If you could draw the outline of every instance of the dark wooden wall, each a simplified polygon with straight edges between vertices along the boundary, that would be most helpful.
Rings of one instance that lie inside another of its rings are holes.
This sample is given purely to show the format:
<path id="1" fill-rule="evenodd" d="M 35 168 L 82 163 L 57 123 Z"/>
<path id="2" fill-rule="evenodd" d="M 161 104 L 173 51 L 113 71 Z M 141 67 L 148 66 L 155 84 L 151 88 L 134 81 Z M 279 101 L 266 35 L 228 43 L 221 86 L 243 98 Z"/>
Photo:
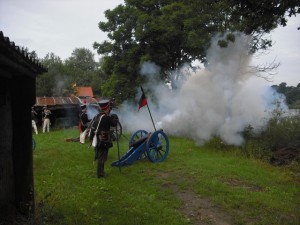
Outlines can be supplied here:
<path id="1" fill-rule="evenodd" d="M 35 206 L 34 201 L 33 163 L 31 121 L 31 106 L 34 105 L 35 97 L 35 78 L 23 77 L 18 77 L 14 79 L 1 79 L 1 87 L 5 90 L 4 94 L 5 98 L 4 104 L 0 105 L 0 123 L 2 127 L 0 130 L 0 180 L 1 184 L 0 191 L 0 211 L 2 216 L 7 219 L 15 217 L 17 215 L 26 215 L 33 214 Z"/>
<path id="2" fill-rule="evenodd" d="M 34 200 L 33 165 L 33 158 L 32 147 L 31 108 L 35 102 L 35 78 L 27 77 L 18 77 L 17 80 L 13 79 L 12 88 L 13 92 L 11 93 L 12 97 L 12 106 L 13 128 L 13 161 L 15 189 L 15 197 L 16 207 L 19 213 L 26 214 L 34 212 Z M 27 96 L 25 100 L 23 97 L 22 101 L 19 101 L 20 96 Z"/>
<path id="3" fill-rule="evenodd" d="M 0 122 L 1 126 L 0 133 L 0 215 L 1 213 L 0 221 L 6 217 L 8 217 L 16 212 L 15 205 L 15 185 L 14 181 L 13 156 L 13 126 L 11 94 L 11 82 L 9 79 L 0 77 Z"/>
<path id="4" fill-rule="evenodd" d="M 36 98 L 35 88 L 36 76 L 48 71 L 28 54 L 17 46 L 6 37 L 4 37 L 2 30 L 0 32 L 0 224 L 2 225 L 6 220 L 10 225 L 14 219 L 19 216 L 24 216 L 27 218 L 33 216 L 35 208 L 34 196 L 33 167 L 32 141 L 31 114 L 31 107 L 35 104 Z"/>

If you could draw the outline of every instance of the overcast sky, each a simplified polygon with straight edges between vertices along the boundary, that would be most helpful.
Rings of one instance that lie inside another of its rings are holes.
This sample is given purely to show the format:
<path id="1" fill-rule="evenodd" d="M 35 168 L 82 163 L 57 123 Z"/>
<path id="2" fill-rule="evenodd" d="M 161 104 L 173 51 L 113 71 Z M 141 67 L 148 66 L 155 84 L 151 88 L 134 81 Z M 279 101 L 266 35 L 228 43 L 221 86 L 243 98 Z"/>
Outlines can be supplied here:
<path id="1" fill-rule="evenodd" d="M 17 45 L 26 47 L 31 51 L 36 51 L 39 58 L 43 58 L 47 53 L 52 52 L 63 60 L 68 59 L 75 48 L 88 48 L 98 56 L 92 47 L 94 42 L 101 42 L 107 39 L 106 34 L 101 31 L 98 27 L 99 21 L 106 21 L 104 14 L 105 10 L 115 8 L 118 4 L 122 4 L 124 0 L 0 0 L 0 29 L 4 34 L 7 37 Z M 296 86 L 300 81 L 300 33 L 297 29 L 300 25 L 300 16 L 289 21 L 287 27 L 277 29 L 271 33 L 274 45 L 269 54 L 261 57 L 256 61 L 260 64 L 271 62 L 275 59 L 279 63 L 281 64 L 274 78 L 273 84 L 279 84 L 282 82 L 286 82 L 288 86 Z"/>

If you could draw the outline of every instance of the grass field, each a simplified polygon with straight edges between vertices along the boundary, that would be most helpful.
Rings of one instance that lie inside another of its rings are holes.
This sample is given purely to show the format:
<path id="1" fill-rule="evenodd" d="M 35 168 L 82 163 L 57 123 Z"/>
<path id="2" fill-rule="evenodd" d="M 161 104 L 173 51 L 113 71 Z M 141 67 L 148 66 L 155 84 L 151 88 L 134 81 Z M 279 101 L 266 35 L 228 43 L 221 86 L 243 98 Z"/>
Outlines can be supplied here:
<path id="1" fill-rule="evenodd" d="M 217 142 L 212 142 L 204 146 L 197 146 L 193 141 L 183 138 L 169 137 L 170 149 L 167 159 L 161 163 L 152 163 L 147 159 L 140 160 L 130 166 L 120 169 L 109 165 L 118 158 L 116 142 L 110 150 L 108 160 L 105 166 L 107 177 L 98 179 L 96 175 L 96 162 L 94 162 L 94 150 L 88 147 L 89 143 L 83 145 L 75 142 L 65 142 L 64 138 L 74 137 L 78 136 L 78 129 L 55 130 L 45 134 L 34 135 L 37 145 L 34 155 L 34 166 L 36 213 L 36 224 L 109 225 L 147 225 L 162 224 L 166 225 L 203 224 L 222 224 L 293 225 L 299 224 L 300 218 L 300 184 L 299 179 L 287 169 L 274 167 L 262 162 L 252 159 L 247 159 L 241 156 L 238 149 L 232 147 L 224 146 Z M 120 143 L 121 157 L 128 149 L 128 140 L 122 136 Z M 125 134 L 129 139 L 131 134 Z"/>

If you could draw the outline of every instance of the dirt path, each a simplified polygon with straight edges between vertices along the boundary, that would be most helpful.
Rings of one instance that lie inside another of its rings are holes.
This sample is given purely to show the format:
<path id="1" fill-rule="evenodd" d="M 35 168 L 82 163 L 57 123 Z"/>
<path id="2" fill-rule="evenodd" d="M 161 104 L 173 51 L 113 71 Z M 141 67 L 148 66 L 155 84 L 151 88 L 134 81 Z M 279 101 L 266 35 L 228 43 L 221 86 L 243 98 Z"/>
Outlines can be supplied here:
<path id="1" fill-rule="evenodd" d="M 220 208 L 212 203 L 208 198 L 204 198 L 197 195 L 193 192 L 189 190 L 181 190 L 175 185 L 168 186 L 173 190 L 178 199 L 182 201 L 181 211 L 187 218 L 192 224 L 199 225 L 230 225 L 232 220 L 230 216 L 229 216 Z"/>
<path id="2" fill-rule="evenodd" d="M 167 188 L 172 190 L 177 198 L 182 202 L 180 209 L 182 213 L 192 224 L 197 225 L 229 225 L 233 224 L 233 218 L 229 215 L 220 207 L 212 203 L 212 201 L 208 198 L 199 196 L 191 190 L 185 190 L 181 189 L 175 184 L 170 183 L 166 181 L 162 188 Z M 166 174 L 161 174 L 158 176 L 162 179 L 165 179 L 170 175 Z"/>

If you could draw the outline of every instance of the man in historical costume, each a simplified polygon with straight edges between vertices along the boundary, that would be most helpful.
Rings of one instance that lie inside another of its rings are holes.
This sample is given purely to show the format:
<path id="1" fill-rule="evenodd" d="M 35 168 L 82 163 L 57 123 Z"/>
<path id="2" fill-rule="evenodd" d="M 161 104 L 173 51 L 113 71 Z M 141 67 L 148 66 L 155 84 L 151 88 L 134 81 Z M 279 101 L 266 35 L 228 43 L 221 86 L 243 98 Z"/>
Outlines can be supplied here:
<path id="1" fill-rule="evenodd" d="M 46 107 L 48 106 L 44 106 L 43 109 L 42 115 L 43 121 L 43 132 L 44 134 L 47 129 L 47 132 L 50 132 L 50 124 L 51 126 L 50 119 L 51 111 Z"/>
<path id="2" fill-rule="evenodd" d="M 80 117 L 80 122 L 79 126 L 80 132 L 80 143 L 84 144 L 85 142 L 86 137 L 89 131 L 89 124 L 90 120 L 88 119 L 87 110 L 87 106 L 85 105 L 83 105 L 81 106 L 82 112 L 79 117 Z"/>
<path id="3" fill-rule="evenodd" d="M 104 100 L 99 102 L 99 104 L 101 112 L 97 115 L 95 117 L 93 120 L 93 124 L 91 126 L 91 134 L 92 138 L 95 134 L 97 138 L 97 144 L 95 148 L 95 160 L 98 160 L 97 169 L 97 178 L 104 177 L 104 165 L 107 160 L 108 152 L 109 148 L 113 146 L 111 138 L 110 126 L 116 126 L 117 120 L 111 118 L 110 114 L 109 116 L 111 110 L 110 103 L 108 100 Z"/>
<path id="4" fill-rule="evenodd" d="M 34 109 L 34 107 L 32 107 L 31 110 L 31 116 L 32 122 L 32 126 L 36 135 L 38 134 L 38 131 L 36 123 L 37 121 L 37 113 Z"/>

